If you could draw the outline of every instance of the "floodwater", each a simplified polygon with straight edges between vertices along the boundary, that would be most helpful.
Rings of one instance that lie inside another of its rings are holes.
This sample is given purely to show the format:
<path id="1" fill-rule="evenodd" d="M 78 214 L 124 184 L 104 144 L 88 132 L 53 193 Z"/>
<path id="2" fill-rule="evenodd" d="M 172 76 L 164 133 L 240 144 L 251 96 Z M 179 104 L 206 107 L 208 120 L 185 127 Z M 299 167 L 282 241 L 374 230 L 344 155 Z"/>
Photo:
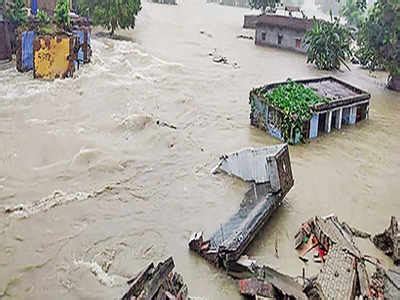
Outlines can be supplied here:
<path id="1" fill-rule="evenodd" d="M 126 40 L 113 40 L 98 37 L 93 40 L 94 61 L 79 71 L 76 78 L 51 82 L 32 80 L 32 74 L 19 74 L 12 68 L 0 71 L 0 204 L 2 208 L 20 206 L 20 211 L 0 214 L 0 299 L 118 299 L 127 288 L 125 281 L 152 260 L 156 262 L 172 255 L 193 296 L 202 296 L 208 299 L 240 299 L 235 281 L 190 252 L 186 244 L 192 232 L 202 230 L 209 235 L 237 209 L 248 185 L 224 175 L 209 175 L 220 154 L 251 146 L 271 145 L 280 142 L 249 126 L 248 94 L 251 88 L 273 81 L 326 75 L 306 63 L 303 55 L 275 49 L 256 47 L 253 41 L 237 39 L 246 9 L 226 7 L 192 0 L 171 7 L 144 2 L 135 30 L 119 32 Z M 301 274 L 302 265 L 293 249 L 293 236 L 301 223 L 312 216 L 335 213 L 343 220 L 361 229 L 374 233 L 382 231 L 388 224 L 390 215 L 399 214 L 400 132 L 400 95 L 384 88 L 386 74 L 372 74 L 353 66 L 351 71 L 336 72 L 336 76 L 369 91 L 372 95 L 370 120 L 320 138 L 308 144 L 290 147 L 295 184 L 284 203 L 248 249 L 248 254 L 289 274 Z M 208 53 L 214 50 L 227 57 L 231 65 L 214 64 Z M 367 245 L 367 252 L 389 262 L 380 252 Z M 177 129 L 157 126 L 157 120 L 175 125 Z M 279 258 L 274 257 L 277 239 Z"/>

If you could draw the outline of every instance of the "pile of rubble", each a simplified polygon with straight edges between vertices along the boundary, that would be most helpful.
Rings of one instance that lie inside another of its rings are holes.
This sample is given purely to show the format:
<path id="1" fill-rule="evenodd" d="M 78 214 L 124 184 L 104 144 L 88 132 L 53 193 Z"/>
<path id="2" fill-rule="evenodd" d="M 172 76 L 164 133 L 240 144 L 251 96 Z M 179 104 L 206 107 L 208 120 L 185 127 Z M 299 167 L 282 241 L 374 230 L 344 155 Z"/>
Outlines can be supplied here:
<path id="1" fill-rule="evenodd" d="M 304 261 L 308 261 L 307 255 L 314 252 L 314 257 L 318 262 L 322 262 L 322 266 L 318 275 L 310 279 L 304 287 L 305 293 L 312 299 L 393 299 L 386 296 L 390 295 L 394 295 L 396 299 L 400 299 L 400 274 L 398 270 L 385 270 L 378 260 L 374 260 L 369 256 L 364 254 L 358 249 L 354 240 L 355 236 L 366 238 L 371 236 L 370 235 L 351 228 L 345 223 L 341 223 L 336 216 L 329 216 L 324 218 L 320 217 L 315 217 L 303 224 L 300 229 L 295 238 L 295 246 L 299 253 L 299 257 Z M 375 268 L 375 272 L 370 276 L 367 270 L 367 263 L 371 264 Z M 389 229 L 385 231 L 385 236 L 394 232 Z M 381 235 L 376 235 L 373 240 L 380 239 Z M 396 223 L 392 217 L 392 225 Z"/>
<path id="2" fill-rule="evenodd" d="M 374 236 L 351 227 L 333 215 L 325 217 L 315 217 L 302 224 L 295 237 L 295 247 L 301 260 L 306 263 L 312 261 L 320 264 L 320 271 L 312 277 L 305 277 L 305 267 L 303 273 L 295 278 L 281 273 L 268 266 L 262 265 L 244 255 L 245 251 L 256 235 L 282 203 L 283 199 L 292 187 L 294 182 L 292 175 L 288 146 L 284 144 L 256 149 L 246 149 L 222 156 L 213 173 L 221 171 L 239 178 L 249 183 L 249 189 L 246 193 L 238 211 L 228 220 L 218 228 L 210 238 L 205 239 L 202 232 L 194 233 L 189 242 L 189 248 L 216 266 L 223 269 L 232 277 L 239 280 L 240 293 L 250 299 L 383 299 L 400 299 L 400 268 L 390 270 L 385 268 L 379 260 L 362 253 L 357 246 L 355 238 L 364 238 L 372 241 L 398 264 L 400 256 L 400 235 L 397 219 L 393 216 L 389 227 L 382 233 Z M 121 299 L 189 299 L 187 287 L 179 274 L 173 272 L 174 260 L 170 258 L 154 267 L 152 263 L 133 279 L 129 281 L 130 289 Z"/>

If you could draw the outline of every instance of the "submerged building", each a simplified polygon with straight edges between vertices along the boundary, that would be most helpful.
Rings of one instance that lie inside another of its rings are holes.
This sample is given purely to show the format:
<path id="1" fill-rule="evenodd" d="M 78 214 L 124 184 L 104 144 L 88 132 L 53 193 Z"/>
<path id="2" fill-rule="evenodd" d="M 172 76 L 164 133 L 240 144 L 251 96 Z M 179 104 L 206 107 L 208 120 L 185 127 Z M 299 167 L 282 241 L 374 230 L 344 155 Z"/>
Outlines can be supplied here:
<path id="1" fill-rule="evenodd" d="M 314 79 L 293 81 L 311 89 L 320 97 L 321 101 L 308 107 L 308 114 L 310 117 L 302 123 L 300 127 L 294 127 L 288 128 L 285 122 L 289 116 L 294 125 L 300 116 L 294 115 L 287 116 L 284 110 L 271 103 L 266 95 L 279 86 L 287 84 L 287 82 L 274 83 L 251 91 L 249 103 L 251 107 L 250 118 L 252 125 L 265 130 L 271 135 L 281 140 L 295 144 L 308 139 L 313 139 L 324 133 L 329 133 L 334 129 L 341 129 L 343 125 L 353 125 L 368 118 L 370 98 L 370 94 L 354 86 L 333 77 L 324 77 Z"/>
<path id="2" fill-rule="evenodd" d="M 310 19 L 283 15 L 271 14 L 265 14 L 257 17 L 256 21 L 248 17 L 247 23 L 248 23 L 254 27 L 254 22 L 256 31 L 255 36 L 255 45 L 278 47 L 305 53 L 307 49 L 304 40 L 305 33 L 312 28 L 313 21 Z M 245 21 L 245 26 L 246 25 L 246 18 Z"/>
<path id="3" fill-rule="evenodd" d="M 249 2 L 249 0 L 207 0 L 207 2 L 212 3 L 217 3 L 221 5 L 231 6 L 242 7 L 250 7 Z"/>

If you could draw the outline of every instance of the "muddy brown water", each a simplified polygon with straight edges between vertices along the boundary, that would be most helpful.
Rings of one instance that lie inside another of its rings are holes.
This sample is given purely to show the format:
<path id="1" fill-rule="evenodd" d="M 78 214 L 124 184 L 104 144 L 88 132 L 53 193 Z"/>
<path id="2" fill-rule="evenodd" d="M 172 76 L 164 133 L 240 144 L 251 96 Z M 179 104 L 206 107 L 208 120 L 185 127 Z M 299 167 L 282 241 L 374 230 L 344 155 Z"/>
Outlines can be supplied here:
<path id="1" fill-rule="evenodd" d="M 220 154 L 251 146 L 255 147 L 280 143 L 263 132 L 249 126 L 248 94 L 251 88 L 273 81 L 327 75 L 306 64 L 303 55 L 275 49 L 255 47 L 253 41 L 237 39 L 246 9 L 225 7 L 198 1 L 186 1 L 177 6 L 166 6 L 144 3 L 135 31 L 124 31 L 120 34 L 132 40 L 117 41 L 98 37 L 93 40 L 94 62 L 79 71 L 76 78 L 51 82 L 32 80 L 32 74 L 19 74 L 11 67 L 0 72 L 0 207 L 4 208 L 24 204 L 24 211 L 0 215 L 0 299 L 118 299 L 126 289 L 125 281 L 150 261 L 158 261 L 172 255 L 193 296 L 202 296 L 208 299 L 240 299 L 235 281 L 188 251 L 187 242 L 192 232 L 202 230 L 209 235 L 236 210 L 247 188 L 246 184 L 224 175 L 211 176 L 210 172 Z M 290 148 L 295 184 L 284 203 L 248 249 L 248 254 L 288 274 L 300 275 L 302 266 L 293 249 L 293 237 L 299 225 L 309 217 L 336 213 L 343 220 L 369 232 L 378 232 L 388 225 L 390 215 L 399 213 L 400 131 L 400 95 L 384 88 L 385 74 L 372 74 L 353 66 L 351 71 L 336 72 L 336 76 L 369 91 L 372 95 L 369 120 L 322 137 L 311 143 Z M 241 68 L 213 63 L 208 53 L 214 49 L 232 63 L 236 62 Z M 379 251 L 364 242 L 365 250 L 391 264 Z M 157 119 L 175 125 L 178 130 L 156 126 Z M 277 239 L 279 258 L 274 257 Z"/>

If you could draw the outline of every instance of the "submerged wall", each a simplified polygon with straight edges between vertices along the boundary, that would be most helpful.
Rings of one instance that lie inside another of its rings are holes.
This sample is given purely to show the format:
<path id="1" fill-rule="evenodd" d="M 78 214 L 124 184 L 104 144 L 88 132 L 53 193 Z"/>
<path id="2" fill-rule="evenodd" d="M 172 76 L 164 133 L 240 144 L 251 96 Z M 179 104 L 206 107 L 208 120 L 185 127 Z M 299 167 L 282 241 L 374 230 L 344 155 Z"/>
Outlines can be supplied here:
<path id="1" fill-rule="evenodd" d="M 11 59 L 12 51 L 11 46 L 11 42 L 9 33 L 8 22 L 4 21 L 0 21 L 0 60 L 7 60 Z"/>
<path id="2" fill-rule="evenodd" d="M 304 43 L 304 39 L 305 31 L 300 30 L 298 31 L 291 29 L 276 26 L 256 25 L 256 33 L 255 42 L 257 45 L 270 46 L 288 49 L 303 53 L 307 52 L 306 51 L 306 47 Z"/>
<path id="3" fill-rule="evenodd" d="M 84 63 L 88 63 L 90 62 L 92 53 L 91 48 L 91 34 L 90 27 L 80 27 L 82 28 L 75 29 L 73 30 L 73 34 L 77 37 L 78 41 L 78 45 L 76 45 L 78 49 L 79 49 L 77 54 L 76 61 L 80 64 Z"/>
<path id="4" fill-rule="evenodd" d="M 33 46 L 36 34 L 32 31 L 23 31 L 18 37 L 17 45 L 18 43 L 18 45 L 16 53 L 16 62 L 17 70 L 21 72 L 25 72 L 29 71 L 33 69 Z"/>
<path id="5" fill-rule="evenodd" d="M 74 47 L 74 38 L 66 36 L 39 36 L 34 43 L 34 78 L 50 79 L 70 77 L 73 75 L 74 69 L 74 59 L 75 59 L 73 51 Z"/>

